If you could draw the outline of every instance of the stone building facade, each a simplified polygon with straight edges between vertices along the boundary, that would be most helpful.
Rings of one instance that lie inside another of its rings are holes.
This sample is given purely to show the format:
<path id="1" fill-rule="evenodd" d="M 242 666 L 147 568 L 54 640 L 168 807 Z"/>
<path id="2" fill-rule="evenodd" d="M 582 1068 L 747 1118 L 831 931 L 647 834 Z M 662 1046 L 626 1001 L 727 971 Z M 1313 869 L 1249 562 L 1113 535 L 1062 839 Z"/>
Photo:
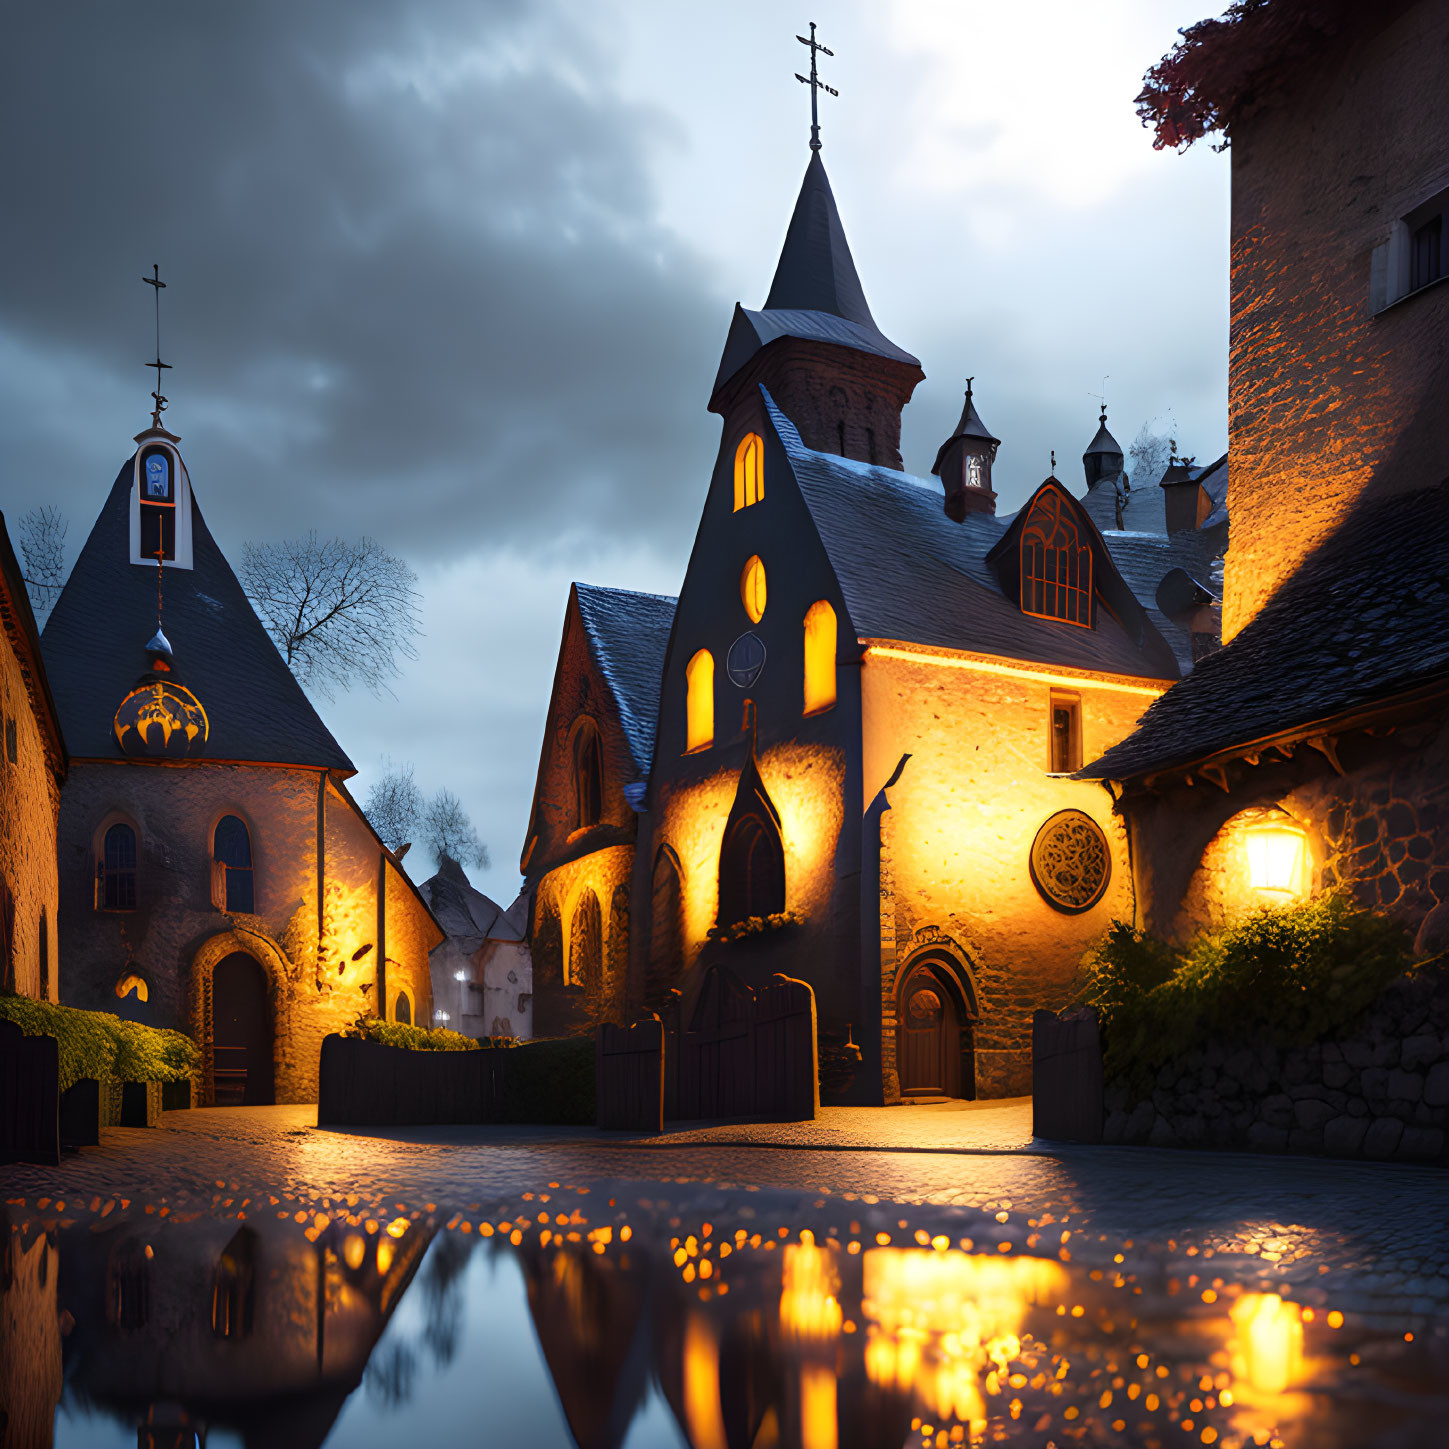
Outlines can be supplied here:
<path id="1" fill-rule="evenodd" d="M 960 423 L 937 456 L 938 482 L 900 470 L 900 411 L 923 376 L 918 362 L 881 333 L 866 304 L 819 154 L 812 155 L 765 308 L 736 310 L 710 403 L 723 425 L 694 548 L 677 601 L 575 585 L 565 626 L 523 865 L 534 903 L 533 955 L 540 1032 L 656 1011 L 687 1029 L 728 995 L 787 973 L 813 988 L 820 1045 L 837 1099 L 881 1103 L 907 1096 L 1002 1096 L 1028 1090 L 1031 1011 L 1068 1000 L 1083 950 L 1132 904 L 1126 835 L 1101 787 L 1069 778 L 1082 761 L 1125 736 L 1150 703 L 1192 666 L 1220 531 L 1168 530 L 1159 500 L 1153 528 L 1102 531 L 1092 517 L 1094 486 L 1128 493 L 1123 454 L 1102 421 L 1084 459 L 1084 492 L 1048 477 L 1016 516 L 997 518 L 990 474 L 997 447 L 968 394 Z M 584 825 L 579 805 L 595 760 L 603 770 L 602 808 Z M 572 967 L 580 947 L 606 965 L 596 979 Z M 557 981 L 577 998 L 572 1017 L 550 1007 Z M 1162 580 L 1176 571 L 1186 588 L 1160 599 Z M 582 754 L 575 741 L 598 733 L 600 753 Z"/>
<path id="2" fill-rule="evenodd" d="M 41 651 L 39 635 L 19 565 L 0 514 L 0 989 L 44 1000 L 58 1000 L 58 949 L 56 925 L 59 904 L 56 845 L 61 788 L 67 771 L 67 757 Z"/>
<path id="3" fill-rule="evenodd" d="M 1431 2 L 1331 8 L 1339 23 L 1299 35 L 1292 56 L 1253 52 L 1235 62 L 1273 79 L 1240 114 L 1218 97 L 1233 146 L 1233 251 L 1229 482 L 1232 524 L 1223 603 L 1225 645 L 1149 710 L 1137 731 L 1084 772 L 1112 783 L 1131 839 L 1140 923 L 1181 940 L 1252 905 L 1341 890 L 1404 921 L 1422 955 L 1449 947 L 1449 589 L 1449 429 L 1441 402 L 1449 383 L 1449 252 L 1437 249 L 1449 203 L 1449 101 L 1435 69 L 1449 39 L 1449 15 Z M 1233 73 L 1225 47 L 1250 45 L 1252 18 L 1212 31 L 1215 75 Z M 1288 873 L 1270 880 L 1269 851 L 1282 852 Z"/>
<path id="4" fill-rule="evenodd" d="M 76 741 L 74 767 L 60 801 L 59 864 L 65 1002 L 189 1033 L 201 1048 L 199 1103 L 314 1100 L 322 1038 L 367 1014 L 428 1025 L 432 1003 L 428 956 L 443 934 L 396 858 L 384 848 L 345 786 L 353 767 L 296 683 L 201 518 L 175 438 L 154 420 L 118 476 L 45 629 L 44 646 L 60 710 Z M 160 563 L 142 556 L 159 544 Z"/>

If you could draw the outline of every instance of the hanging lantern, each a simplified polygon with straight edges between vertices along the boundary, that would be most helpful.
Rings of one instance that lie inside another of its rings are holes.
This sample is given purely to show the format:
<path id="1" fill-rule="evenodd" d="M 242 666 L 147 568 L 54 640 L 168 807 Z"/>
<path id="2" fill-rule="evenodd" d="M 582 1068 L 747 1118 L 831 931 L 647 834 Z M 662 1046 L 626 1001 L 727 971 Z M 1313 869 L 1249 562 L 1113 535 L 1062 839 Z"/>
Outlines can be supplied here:
<path id="1" fill-rule="evenodd" d="M 1251 884 L 1254 890 L 1282 895 L 1292 895 L 1300 892 L 1303 880 L 1306 849 L 1306 833 L 1285 816 L 1279 816 L 1247 828 L 1246 843 Z"/>

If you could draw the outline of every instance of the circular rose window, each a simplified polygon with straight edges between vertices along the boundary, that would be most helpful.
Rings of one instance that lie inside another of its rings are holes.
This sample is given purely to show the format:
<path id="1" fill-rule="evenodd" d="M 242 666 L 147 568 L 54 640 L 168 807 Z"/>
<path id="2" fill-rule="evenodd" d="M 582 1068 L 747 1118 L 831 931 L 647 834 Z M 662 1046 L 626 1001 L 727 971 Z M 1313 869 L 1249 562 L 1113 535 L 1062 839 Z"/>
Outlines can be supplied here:
<path id="1" fill-rule="evenodd" d="M 1049 905 L 1065 913 L 1083 913 L 1100 900 L 1110 880 L 1111 866 L 1110 848 L 1103 832 L 1091 817 L 1080 811 L 1066 810 L 1053 815 L 1040 828 L 1030 849 L 1030 869 L 1033 883 Z"/>

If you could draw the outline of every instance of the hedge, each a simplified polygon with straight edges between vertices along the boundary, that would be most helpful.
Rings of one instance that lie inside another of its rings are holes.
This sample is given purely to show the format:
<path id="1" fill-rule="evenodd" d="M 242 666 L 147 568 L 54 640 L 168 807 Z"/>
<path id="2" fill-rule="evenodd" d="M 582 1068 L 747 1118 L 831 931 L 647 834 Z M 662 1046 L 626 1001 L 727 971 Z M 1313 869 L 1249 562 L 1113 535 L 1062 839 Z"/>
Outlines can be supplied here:
<path id="1" fill-rule="evenodd" d="M 1084 960 L 1086 978 L 1077 1002 L 1096 1008 L 1103 1028 L 1105 1076 L 1144 1075 L 1206 1041 L 1267 1039 L 1282 1045 L 1305 1045 L 1351 1023 L 1410 962 L 1409 940 L 1404 926 L 1338 896 L 1326 896 L 1306 904 L 1259 908 L 1219 929 L 1202 933 L 1184 950 L 1118 921 Z"/>
<path id="2" fill-rule="evenodd" d="M 0 995 L 0 1016 L 15 1023 L 28 1035 L 50 1035 L 59 1043 L 60 1089 L 65 1090 L 80 1080 L 113 1078 L 131 1082 L 187 1080 L 194 1074 L 200 1055 L 193 1041 L 182 1033 L 123 1020 L 114 1014 L 77 1009 L 16 995 Z"/>
<path id="3" fill-rule="evenodd" d="M 385 1045 L 412 1050 L 433 1051 L 463 1051 L 480 1049 L 482 1042 L 445 1028 L 431 1030 L 408 1024 L 385 1021 L 378 1018 L 364 1015 L 359 1017 L 345 1035 L 374 1041 Z"/>

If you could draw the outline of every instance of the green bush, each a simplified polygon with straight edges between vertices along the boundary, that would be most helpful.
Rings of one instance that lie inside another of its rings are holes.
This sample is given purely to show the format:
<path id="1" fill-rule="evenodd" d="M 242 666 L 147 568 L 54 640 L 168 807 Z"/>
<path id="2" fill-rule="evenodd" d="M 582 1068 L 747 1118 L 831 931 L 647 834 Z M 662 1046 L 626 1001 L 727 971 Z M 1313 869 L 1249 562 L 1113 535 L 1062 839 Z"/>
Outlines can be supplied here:
<path id="1" fill-rule="evenodd" d="M 495 1109 L 498 1122 L 567 1125 L 593 1125 L 596 1118 L 594 1043 L 591 1036 L 519 1042 L 509 1052 L 501 1077 L 500 1099 Z"/>
<path id="2" fill-rule="evenodd" d="M 0 997 L 0 1016 L 15 1023 L 28 1035 L 50 1035 L 59 1042 L 60 1090 L 65 1090 L 86 1077 L 102 1080 L 111 1077 L 124 1081 L 178 1081 L 192 1076 L 200 1056 L 192 1039 L 181 1033 L 122 1020 L 114 1014 L 82 1010 L 14 995 Z"/>
<path id="3" fill-rule="evenodd" d="M 443 1029 L 431 1030 L 407 1024 L 384 1021 L 378 1018 L 364 1015 L 357 1018 L 349 1035 L 404 1049 L 428 1051 L 458 1051 L 480 1049 L 480 1042 L 454 1031 Z"/>
<path id="4" fill-rule="evenodd" d="M 1258 909 L 1220 929 L 1203 933 L 1184 951 L 1117 921 L 1084 961 L 1086 980 L 1077 1000 L 1097 1009 L 1103 1030 L 1105 1075 L 1110 1079 L 1129 1074 L 1144 1080 L 1168 1061 L 1209 1040 L 1269 1039 L 1283 1045 L 1306 1044 L 1348 1024 L 1410 963 L 1406 929 L 1385 917 L 1357 908 L 1343 897 L 1327 896 L 1306 904 Z"/>

